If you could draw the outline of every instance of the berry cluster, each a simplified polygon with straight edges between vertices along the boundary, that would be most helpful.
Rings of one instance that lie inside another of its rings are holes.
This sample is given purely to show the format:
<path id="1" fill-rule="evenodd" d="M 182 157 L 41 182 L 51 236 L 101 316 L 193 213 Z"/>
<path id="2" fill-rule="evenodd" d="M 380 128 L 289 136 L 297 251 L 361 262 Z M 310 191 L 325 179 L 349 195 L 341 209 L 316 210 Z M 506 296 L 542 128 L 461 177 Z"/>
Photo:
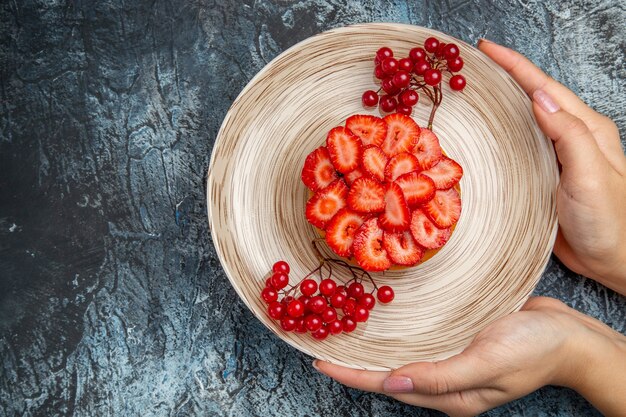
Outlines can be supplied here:
<path id="1" fill-rule="evenodd" d="M 370 90 L 365 91 L 362 96 L 363 106 L 370 107 L 378 105 L 383 112 L 395 112 L 410 115 L 419 98 L 418 90 L 428 96 L 433 103 L 433 108 L 427 128 L 432 129 L 432 123 L 436 110 L 442 99 L 442 90 L 441 85 L 444 73 L 450 73 L 449 86 L 456 91 L 462 91 L 466 85 L 466 78 L 460 74 L 454 74 L 462 69 L 464 62 L 460 55 L 459 47 L 453 43 L 446 44 L 433 37 L 429 37 L 424 43 L 423 47 L 416 47 L 410 50 L 409 56 L 397 59 L 390 48 L 382 47 L 377 51 L 374 61 L 375 65 L 374 74 L 380 82 L 380 87 L 378 91 Z"/>
<path id="2" fill-rule="evenodd" d="M 267 310 L 269 317 L 280 321 L 281 328 L 287 332 L 305 333 L 310 332 L 313 338 L 324 341 L 329 335 L 337 335 L 354 331 L 358 323 L 368 321 L 369 312 L 375 307 L 377 297 L 380 303 L 390 303 L 394 297 L 393 289 L 388 286 L 377 287 L 375 283 L 371 281 L 375 288 L 371 293 L 366 292 L 362 282 L 364 276 L 371 278 L 366 272 L 341 260 L 323 258 L 319 266 L 294 285 L 289 285 L 289 277 L 290 267 L 286 261 L 278 261 L 273 265 L 272 274 L 266 281 L 265 287 L 260 294 L 262 298 L 268 305 Z M 353 278 L 344 284 L 333 279 L 332 264 L 347 268 L 352 274 Z M 313 278 L 319 273 L 319 281 Z M 328 273 L 324 276 L 325 268 Z"/>

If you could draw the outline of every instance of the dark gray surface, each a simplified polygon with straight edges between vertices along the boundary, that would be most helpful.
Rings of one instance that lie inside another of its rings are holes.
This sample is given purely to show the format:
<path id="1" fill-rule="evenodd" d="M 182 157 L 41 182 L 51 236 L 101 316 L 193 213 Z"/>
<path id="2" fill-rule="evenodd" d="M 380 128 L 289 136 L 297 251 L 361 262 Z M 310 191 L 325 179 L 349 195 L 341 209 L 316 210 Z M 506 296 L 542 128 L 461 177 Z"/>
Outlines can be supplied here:
<path id="1" fill-rule="evenodd" d="M 263 327 L 238 299 L 222 271 L 209 237 L 203 181 L 214 141 L 224 115 L 239 91 L 268 61 L 293 44 L 327 29 L 359 22 L 392 21 L 433 27 L 474 44 L 481 35 L 518 49 L 617 122 L 622 133 L 626 127 L 624 90 L 625 10 L 617 1 L 503 1 L 386 2 L 300 1 L 80 1 L 2 1 L 0 21 L 0 415 L 13 416 L 139 416 L 230 415 L 234 416 L 375 415 L 439 415 L 432 411 L 405 406 L 387 398 L 341 387 L 310 367 L 310 359 L 279 340 Z M 574 274 L 553 260 L 536 292 L 556 297 L 626 333 L 626 303 L 624 298 Z M 548 387 L 486 415 L 592 415 L 596 413 L 584 399 L 568 390 Z"/>

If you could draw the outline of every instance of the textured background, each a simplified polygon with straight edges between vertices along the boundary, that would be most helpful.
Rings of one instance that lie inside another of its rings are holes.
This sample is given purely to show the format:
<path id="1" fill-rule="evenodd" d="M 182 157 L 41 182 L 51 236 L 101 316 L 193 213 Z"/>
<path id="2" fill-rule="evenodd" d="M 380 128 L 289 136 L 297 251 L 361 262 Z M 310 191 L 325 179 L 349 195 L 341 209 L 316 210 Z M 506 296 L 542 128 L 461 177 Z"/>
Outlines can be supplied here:
<path id="1" fill-rule="evenodd" d="M 482 36 L 516 48 L 618 123 L 623 138 L 626 127 L 624 81 L 626 10 L 616 1 L 380 1 L 309 0 L 243 1 L 158 0 L 146 1 L 8 1 L 0 5 L 0 416 L 110 415 L 177 416 L 199 415 L 264 416 L 346 415 L 423 416 L 440 414 L 407 406 L 384 397 L 345 388 L 314 371 L 307 357 L 283 343 L 262 326 L 240 302 L 221 269 L 209 236 L 204 191 L 204 179 L 215 137 L 225 113 L 241 89 L 267 62 L 294 43 L 327 29 L 359 22 L 393 21 L 433 27 L 474 44 Z M 556 261 L 551 261 L 536 293 L 554 296 L 626 333 L 626 299 L 568 271 Z M 572 391 L 548 387 L 485 415 L 594 415 L 593 407 Z"/>

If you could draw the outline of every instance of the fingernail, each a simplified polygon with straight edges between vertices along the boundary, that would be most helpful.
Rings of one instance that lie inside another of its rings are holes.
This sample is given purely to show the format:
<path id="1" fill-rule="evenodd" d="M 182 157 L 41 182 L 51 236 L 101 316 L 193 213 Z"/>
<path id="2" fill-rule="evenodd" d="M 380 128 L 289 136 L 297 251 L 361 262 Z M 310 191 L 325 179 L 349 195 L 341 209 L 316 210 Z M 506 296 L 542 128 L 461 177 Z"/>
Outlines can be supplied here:
<path id="1" fill-rule="evenodd" d="M 383 391 L 391 393 L 401 393 L 412 392 L 414 389 L 412 380 L 410 378 L 401 376 L 390 376 L 385 379 L 383 383 Z"/>
<path id="2" fill-rule="evenodd" d="M 483 38 L 479 38 L 478 43 L 477 41 L 477 46 L 480 46 L 480 44 L 485 43 L 493 44 L 494 42 L 491 41 L 487 39 Z"/>
<path id="3" fill-rule="evenodd" d="M 542 109 L 548 113 L 553 113 L 557 112 L 560 108 L 558 104 L 553 100 L 551 96 L 544 91 L 540 89 L 534 91 L 533 95 L 533 99 Z"/>
<path id="4" fill-rule="evenodd" d="M 319 368 L 317 362 L 318 364 L 318 360 L 314 360 L 312 363 L 312 365 L 316 370 L 321 372 Z"/>

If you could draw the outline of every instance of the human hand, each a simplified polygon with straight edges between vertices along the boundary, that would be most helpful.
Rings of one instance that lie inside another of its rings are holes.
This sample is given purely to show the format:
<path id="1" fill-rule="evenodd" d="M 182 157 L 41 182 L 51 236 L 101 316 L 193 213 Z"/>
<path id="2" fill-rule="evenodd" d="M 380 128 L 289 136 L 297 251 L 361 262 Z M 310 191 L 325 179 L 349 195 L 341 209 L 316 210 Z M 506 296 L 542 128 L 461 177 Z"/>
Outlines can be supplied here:
<path id="1" fill-rule="evenodd" d="M 571 91 L 548 76 L 519 53 L 488 41 L 481 41 L 478 47 L 512 76 L 533 99 L 533 108 L 537 122 L 546 135 L 552 139 L 562 169 L 560 182 L 557 192 L 557 210 L 559 222 L 559 229 L 553 252 L 572 271 L 590 277 L 626 296 L 626 158 L 621 146 L 618 129 L 610 119 L 592 110 Z"/>
<path id="2" fill-rule="evenodd" d="M 626 415 L 626 338 L 600 322 L 574 310 L 557 300 L 543 297 L 530 298 L 522 309 L 493 323 L 479 333 L 462 353 L 440 362 L 426 362 L 410 364 L 391 372 L 382 372 L 355 370 L 316 360 L 314 365 L 319 371 L 345 385 L 367 391 L 383 393 L 409 404 L 440 410 L 453 416 L 471 416 L 525 395 L 547 384 L 567 386 L 577 390 L 606 415 Z"/>

